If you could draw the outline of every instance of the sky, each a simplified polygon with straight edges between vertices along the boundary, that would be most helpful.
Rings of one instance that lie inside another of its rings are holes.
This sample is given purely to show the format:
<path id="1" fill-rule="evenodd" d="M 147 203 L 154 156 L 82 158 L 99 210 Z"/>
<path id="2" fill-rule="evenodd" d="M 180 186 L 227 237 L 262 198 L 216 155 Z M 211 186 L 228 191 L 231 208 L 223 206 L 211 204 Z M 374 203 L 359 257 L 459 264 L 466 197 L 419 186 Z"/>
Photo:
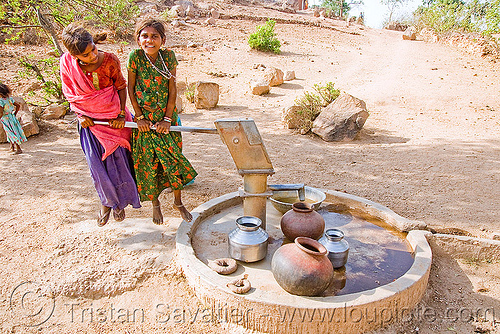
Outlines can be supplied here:
<path id="1" fill-rule="evenodd" d="M 358 16 L 360 12 L 364 12 L 365 25 L 374 28 L 381 28 L 384 21 L 388 16 L 389 12 L 388 7 L 380 2 L 380 0 L 363 0 L 364 4 L 363 5 L 353 6 L 350 12 L 350 16 Z M 397 18 L 404 15 L 410 15 L 422 2 L 422 0 L 410 0 L 403 6 L 399 7 L 393 15 L 393 18 Z M 315 4 L 320 5 L 322 0 L 310 0 L 309 3 L 311 5 Z"/>

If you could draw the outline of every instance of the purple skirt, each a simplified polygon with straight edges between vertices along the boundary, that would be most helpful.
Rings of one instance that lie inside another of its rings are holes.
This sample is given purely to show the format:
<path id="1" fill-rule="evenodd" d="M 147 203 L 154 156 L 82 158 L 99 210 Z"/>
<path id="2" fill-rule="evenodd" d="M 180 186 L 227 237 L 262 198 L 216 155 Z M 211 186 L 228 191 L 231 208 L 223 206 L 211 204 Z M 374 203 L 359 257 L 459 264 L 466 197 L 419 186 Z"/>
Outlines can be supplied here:
<path id="1" fill-rule="evenodd" d="M 122 209 L 130 204 L 135 208 L 141 207 L 135 179 L 133 173 L 133 166 L 130 152 L 125 148 L 119 147 L 103 161 L 101 160 L 104 153 L 104 148 L 98 140 L 88 128 L 79 128 L 80 136 L 80 142 L 88 164 L 93 181 L 102 205 L 116 209 Z"/>

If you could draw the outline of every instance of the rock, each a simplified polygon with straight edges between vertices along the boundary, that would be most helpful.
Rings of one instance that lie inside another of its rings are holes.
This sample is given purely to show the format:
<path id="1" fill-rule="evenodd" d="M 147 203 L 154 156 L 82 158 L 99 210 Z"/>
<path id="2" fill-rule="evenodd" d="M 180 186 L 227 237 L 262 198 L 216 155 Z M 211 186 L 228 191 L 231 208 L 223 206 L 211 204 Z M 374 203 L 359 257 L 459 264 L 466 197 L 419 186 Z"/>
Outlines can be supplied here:
<path id="1" fill-rule="evenodd" d="M 268 82 L 270 87 L 281 85 L 283 82 L 283 76 L 284 76 L 283 72 L 279 69 L 271 67 L 265 70 L 263 79 Z"/>
<path id="2" fill-rule="evenodd" d="M 295 79 L 295 72 L 293 71 L 286 71 L 283 77 L 283 80 L 286 81 L 290 81 Z"/>
<path id="3" fill-rule="evenodd" d="M 208 109 L 216 107 L 219 99 L 219 86 L 217 83 L 209 82 L 201 82 L 201 81 L 196 84 L 195 91 L 195 107 L 199 109 Z"/>
<path id="4" fill-rule="evenodd" d="M 408 27 L 404 32 L 402 36 L 403 38 L 403 40 L 416 40 L 416 33 L 415 28 L 411 27 Z"/>
<path id="5" fill-rule="evenodd" d="M 191 18 L 194 18 L 195 16 L 195 11 L 194 7 L 190 5 L 190 7 L 189 5 L 186 11 L 186 15 Z"/>
<path id="6" fill-rule="evenodd" d="M 215 19 L 219 19 L 220 18 L 220 14 L 216 9 L 212 8 L 210 11 L 211 17 Z"/>
<path id="7" fill-rule="evenodd" d="M 204 21 L 206 25 L 215 25 L 216 21 L 213 17 L 211 17 L 209 18 Z"/>
<path id="8" fill-rule="evenodd" d="M 178 17 L 183 17 L 185 16 L 185 12 L 184 8 L 180 5 L 175 5 L 171 7 L 170 12 L 171 16 L 175 18 Z"/>
<path id="9" fill-rule="evenodd" d="M 251 90 L 252 94 L 257 95 L 261 95 L 266 94 L 270 92 L 270 87 L 267 81 L 262 79 L 261 80 L 253 81 L 250 82 Z"/>
<path id="10" fill-rule="evenodd" d="M 495 240 L 500 240 L 500 233 L 494 233 L 492 239 Z"/>
<path id="11" fill-rule="evenodd" d="M 182 97 L 179 95 L 177 95 L 176 100 L 176 104 L 177 112 L 180 113 L 182 112 L 183 108 Z"/>
<path id="12" fill-rule="evenodd" d="M 36 91 L 40 89 L 41 89 L 41 85 L 37 82 L 32 82 L 28 87 L 24 89 L 24 92 L 25 94 L 31 92 Z"/>
<path id="13" fill-rule="evenodd" d="M 294 105 L 292 106 L 284 109 L 282 113 L 282 120 L 286 127 L 286 128 L 291 129 L 295 129 L 300 128 L 303 124 L 303 117 L 299 114 L 299 110 L 302 109 L 298 106 Z"/>
<path id="14" fill-rule="evenodd" d="M 36 119 L 35 115 L 30 111 L 28 106 L 24 99 L 20 97 L 13 97 L 15 101 L 20 104 L 20 109 L 17 115 L 17 119 L 19 120 L 24 132 L 25 136 L 28 137 L 35 135 L 39 133 L 39 128 Z M 3 126 L 0 126 L 0 143 L 3 143 L 7 142 L 6 135 Z"/>
<path id="15" fill-rule="evenodd" d="M 52 104 L 47 107 L 44 111 L 41 116 L 42 119 L 50 120 L 51 119 L 58 119 L 62 117 L 66 114 L 66 108 L 63 106 L 56 104 Z"/>
<path id="16" fill-rule="evenodd" d="M 316 134 L 326 141 L 335 141 L 352 140 L 360 131 L 369 115 L 364 101 L 343 92 L 336 100 L 326 107 L 325 107 L 313 123 L 312 132 Z"/>
<path id="17" fill-rule="evenodd" d="M 313 13 L 314 17 L 320 17 L 320 10 L 318 8 L 314 8 L 314 9 Z"/>
<path id="18" fill-rule="evenodd" d="M 43 112 L 43 110 L 41 106 L 36 106 L 33 110 L 33 112 L 37 118 L 41 118 L 40 117 Z"/>

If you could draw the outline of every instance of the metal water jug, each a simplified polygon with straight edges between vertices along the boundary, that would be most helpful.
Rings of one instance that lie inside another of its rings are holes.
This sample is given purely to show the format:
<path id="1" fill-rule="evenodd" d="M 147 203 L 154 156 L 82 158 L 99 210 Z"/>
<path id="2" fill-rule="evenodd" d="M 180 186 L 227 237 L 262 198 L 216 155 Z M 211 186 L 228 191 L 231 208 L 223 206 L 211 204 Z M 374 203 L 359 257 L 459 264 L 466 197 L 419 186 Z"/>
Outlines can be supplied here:
<path id="1" fill-rule="evenodd" d="M 264 258 L 267 254 L 268 240 L 269 236 L 267 232 L 261 228 L 262 223 L 259 218 L 251 216 L 243 216 L 236 219 L 236 224 L 237 228 L 229 233 L 228 237 L 229 241 L 229 253 L 232 258 L 245 262 L 255 262 Z"/>
<path id="2" fill-rule="evenodd" d="M 327 229 L 324 236 L 318 240 L 329 251 L 328 256 L 334 268 L 339 268 L 343 267 L 346 263 L 348 258 L 349 248 L 349 244 L 344 238 L 344 234 L 341 230 L 337 229 Z"/>

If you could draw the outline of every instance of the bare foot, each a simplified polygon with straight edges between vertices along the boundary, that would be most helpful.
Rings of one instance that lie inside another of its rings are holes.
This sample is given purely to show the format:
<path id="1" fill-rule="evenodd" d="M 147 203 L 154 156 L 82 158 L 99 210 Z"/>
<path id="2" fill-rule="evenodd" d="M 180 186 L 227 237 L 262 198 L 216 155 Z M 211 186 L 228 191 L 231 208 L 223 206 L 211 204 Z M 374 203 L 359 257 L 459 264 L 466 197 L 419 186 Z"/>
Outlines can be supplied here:
<path id="1" fill-rule="evenodd" d="M 12 143 L 11 142 L 10 148 L 10 152 L 14 152 L 15 150 L 14 144 Z"/>
<path id="2" fill-rule="evenodd" d="M 158 205 L 153 205 L 153 223 L 157 225 L 162 225 L 163 223 L 163 217 L 161 211 L 161 206 L 158 202 Z"/>
<path id="3" fill-rule="evenodd" d="M 192 217 L 191 213 L 187 210 L 183 204 L 178 204 L 174 203 L 174 205 L 180 213 L 182 218 L 187 222 L 191 222 L 192 221 Z"/>

